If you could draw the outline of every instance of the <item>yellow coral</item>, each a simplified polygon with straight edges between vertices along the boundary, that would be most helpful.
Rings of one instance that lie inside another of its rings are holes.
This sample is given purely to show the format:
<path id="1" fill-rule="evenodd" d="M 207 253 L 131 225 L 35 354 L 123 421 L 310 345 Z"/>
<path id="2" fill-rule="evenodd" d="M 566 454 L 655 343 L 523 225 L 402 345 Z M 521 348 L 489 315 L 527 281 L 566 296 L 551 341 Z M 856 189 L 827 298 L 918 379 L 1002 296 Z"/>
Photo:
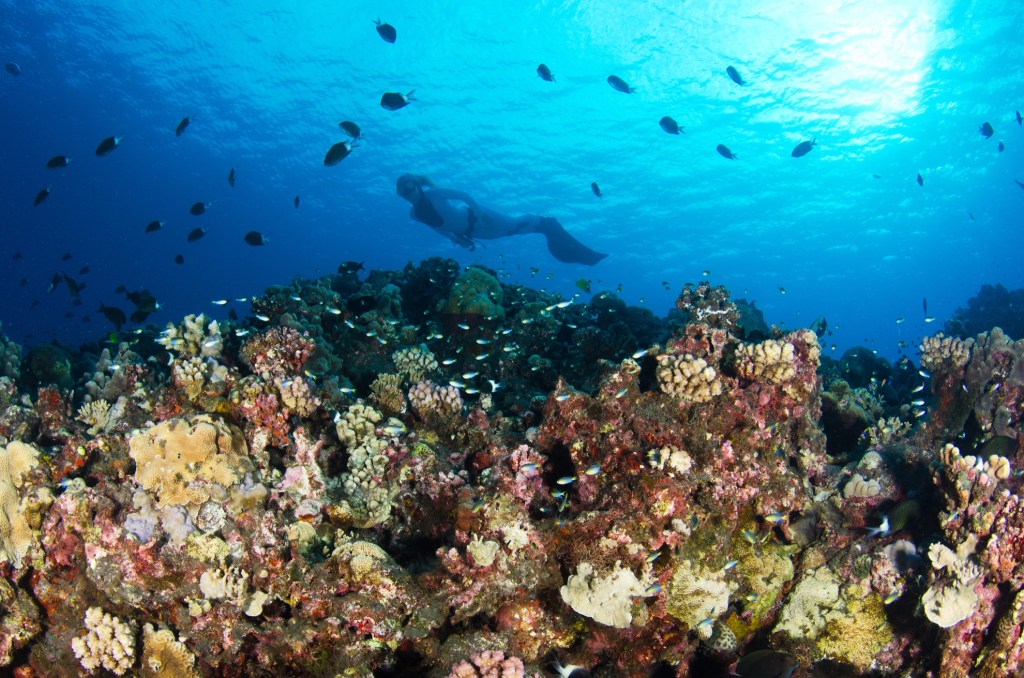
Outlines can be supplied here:
<path id="1" fill-rule="evenodd" d="M 703 359 L 688 354 L 681 356 L 667 356 L 659 361 L 656 372 L 657 379 L 663 392 L 688 402 L 707 402 L 722 392 L 722 385 L 715 370 Z"/>
<path id="2" fill-rule="evenodd" d="M 0 448 L 0 562 L 6 561 L 19 568 L 23 558 L 35 542 L 35 535 L 25 516 L 26 504 L 22 499 L 19 489 L 23 486 L 26 475 L 37 465 L 38 453 L 33 447 L 19 441 L 11 441 L 6 448 Z"/>
<path id="3" fill-rule="evenodd" d="M 201 415 L 187 419 L 171 419 L 132 436 L 129 441 L 131 457 L 136 461 L 135 481 L 155 495 L 157 505 L 162 508 L 169 505 L 200 505 L 211 497 L 209 484 L 217 484 L 225 488 L 235 484 L 251 469 L 246 442 L 242 433 L 238 428 L 206 415 Z"/>
<path id="4" fill-rule="evenodd" d="M 795 348 L 792 343 L 773 340 L 769 340 L 756 344 L 743 344 L 736 351 L 738 372 L 745 378 L 777 385 L 787 382 L 796 375 L 795 364 L 796 360 Z"/>
<path id="5" fill-rule="evenodd" d="M 370 385 L 374 401 L 384 414 L 393 415 L 401 413 L 405 408 L 405 397 L 401 387 L 401 376 L 393 373 L 382 373 Z"/>
<path id="6" fill-rule="evenodd" d="M 140 676 L 165 676 L 171 678 L 197 678 L 201 675 L 194 668 L 195 656 L 187 649 L 185 645 L 177 640 L 173 632 L 167 629 L 157 630 L 150 624 L 146 624 L 144 628 L 143 641 L 143 651 Z"/>
<path id="7" fill-rule="evenodd" d="M 941 332 L 933 336 L 924 338 L 920 346 L 922 367 L 927 370 L 952 369 L 960 369 L 966 365 L 970 357 L 970 351 L 967 345 L 957 337 L 945 337 Z"/>

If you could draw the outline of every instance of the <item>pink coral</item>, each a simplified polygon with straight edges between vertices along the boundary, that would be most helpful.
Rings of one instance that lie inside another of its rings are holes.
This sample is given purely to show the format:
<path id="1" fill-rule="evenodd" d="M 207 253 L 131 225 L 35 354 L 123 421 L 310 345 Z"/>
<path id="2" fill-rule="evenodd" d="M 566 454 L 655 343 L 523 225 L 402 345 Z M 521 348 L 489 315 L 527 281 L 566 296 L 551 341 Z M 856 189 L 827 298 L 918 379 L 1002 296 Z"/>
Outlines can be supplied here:
<path id="1" fill-rule="evenodd" d="M 506 658 L 503 651 L 486 651 L 473 653 L 469 660 L 464 660 L 455 665 L 450 673 L 448 678 L 522 678 L 526 677 L 525 666 L 520 658 L 512 656 Z"/>

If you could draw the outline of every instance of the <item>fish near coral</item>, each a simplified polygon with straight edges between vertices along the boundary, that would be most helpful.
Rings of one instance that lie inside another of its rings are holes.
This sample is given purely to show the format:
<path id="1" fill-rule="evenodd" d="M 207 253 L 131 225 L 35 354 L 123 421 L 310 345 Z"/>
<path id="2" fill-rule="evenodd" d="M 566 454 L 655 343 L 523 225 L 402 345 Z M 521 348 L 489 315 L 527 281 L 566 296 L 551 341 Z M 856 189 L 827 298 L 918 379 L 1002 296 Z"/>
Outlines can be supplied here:
<path id="1" fill-rule="evenodd" d="M 794 657 L 784 652 L 768 649 L 762 649 L 743 655 L 737 662 L 733 674 L 746 678 L 789 678 L 799 665 Z"/>

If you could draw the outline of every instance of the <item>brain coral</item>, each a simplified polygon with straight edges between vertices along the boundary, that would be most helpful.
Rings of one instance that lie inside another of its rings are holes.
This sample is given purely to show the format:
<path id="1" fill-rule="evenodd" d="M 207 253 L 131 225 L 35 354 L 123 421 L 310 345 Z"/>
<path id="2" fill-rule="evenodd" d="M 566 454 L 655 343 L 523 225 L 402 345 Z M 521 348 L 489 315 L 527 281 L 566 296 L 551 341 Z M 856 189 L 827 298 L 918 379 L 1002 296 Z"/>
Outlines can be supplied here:
<path id="1" fill-rule="evenodd" d="M 200 415 L 189 418 L 168 420 L 129 438 L 130 454 L 136 463 L 135 479 L 142 487 L 155 494 L 157 505 L 162 508 L 171 505 L 200 505 L 210 498 L 211 484 L 218 484 L 226 488 L 239 482 L 252 467 L 248 457 L 248 449 L 242 432 L 236 427 L 206 415 Z"/>
<path id="2" fill-rule="evenodd" d="M 458 277 L 453 285 L 443 309 L 445 313 L 460 315 L 476 315 L 491 319 L 503 320 L 505 314 L 502 306 L 503 294 L 500 284 L 496 278 L 480 268 L 471 267 Z"/>

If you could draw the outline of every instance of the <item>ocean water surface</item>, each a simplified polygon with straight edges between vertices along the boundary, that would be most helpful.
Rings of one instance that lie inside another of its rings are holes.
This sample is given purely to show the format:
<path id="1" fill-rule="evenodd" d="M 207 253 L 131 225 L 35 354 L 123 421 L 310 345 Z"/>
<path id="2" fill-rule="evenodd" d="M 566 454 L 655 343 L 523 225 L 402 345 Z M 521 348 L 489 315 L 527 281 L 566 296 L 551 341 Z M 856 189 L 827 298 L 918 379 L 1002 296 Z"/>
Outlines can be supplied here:
<path id="1" fill-rule="evenodd" d="M 343 261 L 364 261 L 366 268 L 398 268 L 434 255 L 487 265 L 511 281 L 578 295 L 582 279 L 664 316 L 684 283 L 706 279 L 758 304 L 770 322 L 794 329 L 826 316 L 832 335 L 822 340 L 829 355 L 863 344 L 891 358 L 908 353 L 984 283 L 1024 286 L 1020 257 L 1024 208 L 1024 131 L 1014 113 L 1024 107 L 1024 7 L 1017 2 L 928 0 L 836 2 L 456 2 L 238 3 L 5 0 L 0 25 L 0 61 L 18 65 L 0 73 L 0 200 L 3 232 L 0 310 L 4 333 L 26 345 L 55 339 L 71 344 L 103 337 L 113 328 L 97 310 L 101 304 L 131 309 L 115 288 L 151 290 L 161 307 L 148 321 L 176 321 L 188 313 L 227 314 L 210 300 L 256 295 L 269 285 L 332 272 Z M 504 212 L 552 215 L 588 246 L 611 255 L 593 268 L 556 262 L 536 235 L 480 242 L 475 251 L 459 248 L 408 216 L 408 205 L 395 194 L 395 179 L 406 171 L 421 174 Z M 364 136 L 338 166 L 324 167 L 324 152 L 349 137 L 337 126 L 342 119 L 357 122 Z M 413 91 L 411 104 L 393 112 L 380 107 L 382 93 Z M 56 273 L 83 285 L 77 306 L 63 281 L 48 291 Z M 107 136 L 123 137 L 116 150 L 99 158 L 94 149 Z M 376 18 L 396 27 L 393 45 L 375 31 Z M 686 133 L 669 135 L 658 124 L 671 116 Z M 270 241 L 260 248 L 242 241 L 254 229 Z M 45 167 L 56 154 L 72 158 L 67 168 Z M 632 94 L 608 86 L 611 74 L 629 84 Z M 817 142 L 803 157 L 791 157 L 797 143 Z M 554 81 L 538 78 L 538 64 L 549 66 Z M 201 217 L 188 212 L 196 201 L 209 205 Z M 205 237 L 188 243 L 188 232 L 205 227 Z M 721 143 L 738 157 L 730 161 L 715 150 Z M 186 115 L 191 122 L 179 137 L 174 130 Z M 145 233 L 152 220 L 164 221 L 161 231 Z"/>

